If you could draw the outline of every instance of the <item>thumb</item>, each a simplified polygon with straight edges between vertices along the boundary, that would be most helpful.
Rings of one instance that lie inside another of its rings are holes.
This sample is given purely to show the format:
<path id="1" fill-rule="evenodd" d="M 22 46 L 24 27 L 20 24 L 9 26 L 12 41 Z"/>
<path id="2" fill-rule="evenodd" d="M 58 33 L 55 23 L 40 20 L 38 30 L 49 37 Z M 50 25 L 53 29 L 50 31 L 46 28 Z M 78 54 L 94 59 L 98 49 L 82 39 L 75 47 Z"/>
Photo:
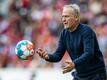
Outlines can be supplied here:
<path id="1" fill-rule="evenodd" d="M 44 59 L 49 59 L 49 57 L 47 53 L 44 57 L 46 58 Z"/>
<path id="2" fill-rule="evenodd" d="M 66 61 L 65 63 L 67 64 L 71 64 L 71 62 Z"/>

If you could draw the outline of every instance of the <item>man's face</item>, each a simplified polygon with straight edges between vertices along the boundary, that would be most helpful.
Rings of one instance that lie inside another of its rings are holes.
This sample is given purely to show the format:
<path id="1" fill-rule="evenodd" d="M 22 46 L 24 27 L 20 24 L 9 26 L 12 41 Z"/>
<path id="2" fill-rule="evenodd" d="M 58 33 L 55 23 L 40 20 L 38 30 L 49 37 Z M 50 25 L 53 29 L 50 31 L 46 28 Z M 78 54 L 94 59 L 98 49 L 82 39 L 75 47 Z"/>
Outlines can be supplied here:
<path id="1" fill-rule="evenodd" d="M 62 21 L 64 25 L 64 28 L 70 29 L 68 28 L 71 28 L 71 30 L 74 26 L 76 22 L 76 19 L 73 13 L 73 12 L 72 8 L 68 7 L 64 7 L 62 13 Z"/>

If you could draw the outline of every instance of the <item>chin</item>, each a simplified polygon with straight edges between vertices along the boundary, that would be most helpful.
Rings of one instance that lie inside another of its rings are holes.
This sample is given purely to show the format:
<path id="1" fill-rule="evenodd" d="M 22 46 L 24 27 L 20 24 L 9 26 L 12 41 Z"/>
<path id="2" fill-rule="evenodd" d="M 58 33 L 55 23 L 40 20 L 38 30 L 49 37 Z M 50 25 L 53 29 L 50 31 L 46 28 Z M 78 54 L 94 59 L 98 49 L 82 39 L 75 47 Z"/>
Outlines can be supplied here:
<path id="1" fill-rule="evenodd" d="M 63 28 L 67 29 L 70 27 L 66 26 Z"/>

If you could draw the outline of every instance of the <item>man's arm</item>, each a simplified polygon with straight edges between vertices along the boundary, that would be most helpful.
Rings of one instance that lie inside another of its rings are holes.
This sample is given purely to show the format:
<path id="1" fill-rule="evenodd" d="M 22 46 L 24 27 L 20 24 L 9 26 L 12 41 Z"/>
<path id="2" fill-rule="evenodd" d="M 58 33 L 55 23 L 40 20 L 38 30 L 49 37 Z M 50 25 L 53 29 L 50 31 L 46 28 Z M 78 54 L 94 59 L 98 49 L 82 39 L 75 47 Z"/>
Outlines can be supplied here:
<path id="1" fill-rule="evenodd" d="M 83 41 L 84 53 L 78 58 L 73 61 L 75 63 L 75 67 L 79 67 L 77 66 L 84 64 L 84 62 L 86 62 L 92 59 L 94 55 L 94 41 L 95 37 L 96 37 L 94 32 L 90 29 L 86 31 L 84 31 L 83 36 Z"/>

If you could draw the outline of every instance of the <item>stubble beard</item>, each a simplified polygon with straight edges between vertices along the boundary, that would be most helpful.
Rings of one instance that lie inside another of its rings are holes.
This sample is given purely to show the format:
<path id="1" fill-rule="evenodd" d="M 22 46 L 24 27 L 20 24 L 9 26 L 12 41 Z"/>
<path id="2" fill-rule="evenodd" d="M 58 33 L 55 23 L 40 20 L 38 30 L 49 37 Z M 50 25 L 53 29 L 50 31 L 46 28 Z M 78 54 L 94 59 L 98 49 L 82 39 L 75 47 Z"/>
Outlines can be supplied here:
<path id="1" fill-rule="evenodd" d="M 77 22 L 76 21 L 73 25 L 69 26 L 65 26 L 65 28 L 71 32 L 75 30 L 77 27 L 79 23 Z"/>
<path id="2" fill-rule="evenodd" d="M 68 26 L 64 26 L 65 30 L 66 29 L 70 28 Z"/>

